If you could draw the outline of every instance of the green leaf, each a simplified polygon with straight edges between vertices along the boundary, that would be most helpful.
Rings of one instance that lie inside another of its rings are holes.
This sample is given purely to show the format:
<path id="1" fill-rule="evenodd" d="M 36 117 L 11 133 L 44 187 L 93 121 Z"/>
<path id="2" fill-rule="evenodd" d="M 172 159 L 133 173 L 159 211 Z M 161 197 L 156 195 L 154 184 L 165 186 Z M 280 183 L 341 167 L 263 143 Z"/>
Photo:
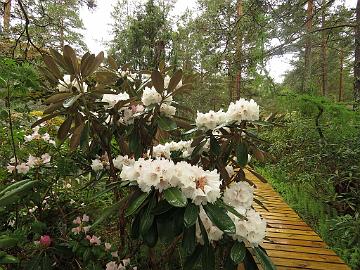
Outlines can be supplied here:
<path id="1" fill-rule="evenodd" d="M 13 256 L 9 255 L 6 255 L 0 258 L 0 264 L 15 264 L 19 263 L 19 259 Z"/>
<path id="2" fill-rule="evenodd" d="M 4 207 L 5 206 L 10 203 L 11 200 L 8 200 L 15 196 L 19 195 L 19 194 L 32 188 L 39 182 L 38 180 L 34 180 L 32 181 L 26 182 L 26 183 L 4 194 L 0 199 L 0 206 Z"/>
<path id="3" fill-rule="evenodd" d="M 211 136 L 210 139 L 210 150 L 215 156 L 219 156 L 221 152 L 221 148 L 220 145 L 214 136 Z"/>
<path id="4" fill-rule="evenodd" d="M 196 205 L 192 203 L 189 203 L 186 208 L 185 210 L 184 217 L 184 223 L 185 227 L 189 228 L 190 227 L 195 224 L 198 217 L 199 211 L 200 211 L 199 206 Z"/>
<path id="5" fill-rule="evenodd" d="M 157 122 L 160 129 L 167 131 L 175 130 L 177 127 L 176 122 L 171 119 L 167 117 L 163 116 L 160 116 Z"/>
<path id="6" fill-rule="evenodd" d="M 27 179 L 25 180 L 23 180 L 19 181 L 7 186 L 7 187 L 0 191 L 0 196 L 1 196 L 7 192 L 9 192 L 9 191 L 14 189 L 20 186 L 21 186 L 26 183 L 30 181 Z"/>
<path id="7" fill-rule="evenodd" d="M 156 222 L 153 222 L 150 228 L 147 232 L 143 237 L 144 242 L 145 242 L 148 247 L 154 247 L 156 245 L 158 238 L 158 234 Z"/>
<path id="8" fill-rule="evenodd" d="M 196 242 L 196 226 L 194 225 L 192 226 L 184 229 L 182 245 L 183 250 L 187 253 L 185 254 L 190 254 L 195 250 Z"/>
<path id="9" fill-rule="evenodd" d="M 237 264 L 238 264 L 244 260 L 246 255 L 246 248 L 244 243 L 236 241 L 232 247 L 231 249 L 230 256 L 233 262 Z"/>
<path id="10" fill-rule="evenodd" d="M 125 212 L 125 216 L 127 217 L 133 215 L 140 207 L 148 197 L 151 194 L 149 193 L 141 193 L 140 195 L 133 200 L 132 201 L 128 207 Z"/>
<path id="11" fill-rule="evenodd" d="M 144 238 L 153 224 L 154 220 L 154 215 L 150 213 L 155 206 L 156 204 L 156 199 L 155 192 L 154 194 L 147 205 L 147 207 L 144 207 L 144 212 L 142 215 L 140 222 L 140 232 L 143 238 Z"/>
<path id="12" fill-rule="evenodd" d="M 153 208 L 151 213 L 155 215 L 160 215 L 167 212 L 168 211 L 173 208 L 173 206 L 169 204 L 166 200 L 161 200 L 161 202 L 160 200 L 155 208 Z"/>
<path id="13" fill-rule="evenodd" d="M 255 252 L 256 257 L 258 258 L 260 262 L 263 267 L 264 270 L 275 270 L 276 268 L 274 264 L 272 263 L 270 259 L 264 251 L 259 247 L 254 247 L 253 249 Z"/>
<path id="14" fill-rule="evenodd" d="M 100 216 L 91 226 L 93 228 L 102 222 L 108 217 L 113 214 L 116 210 L 118 210 L 125 201 L 125 198 L 120 201 L 116 203 L 115 204 L 108 207 L 103 210 L 102 209 L 102 214 Z"/>
<path id="15" fill-rule="evenodd" d="M 233 234 L 237 231 L 235 225 L 231 219 L 226 213 L 223 209 L 216 205 L 212 204 L 208 204 L 203 206 L 206 213 L 212 222 L 221 230 L 226 233 Z"/>
<path id="16" fill-rule="evenodd" d="M 175 187 L 171 187 L 163 191 L 164 196 L 167 201 L 172 205 L 176 207 L 185 207 L 187 203 L 187 199 L 184 195 L 179 189 Z"/>
<path id="17" fill-rule="evenodd" d="M 237 145 L 236 150 L 237 163 L 242 167 L 245 167 L 248 161 L 248 149 L 246 144 L 245 143 L 241 143 Z"/>
<path id="18" fill-rule="evenodd" d="M 247 220 L 246 216 L 242 215 L 233 207 L 229 205 L 228 205 L 221 200 L 218 200 L 214 203 L 216 204 L 220 207 L 224 209 L 233 214 L 242 220 Z"/>
<path id="19" fill-rule="evenodd" d="M 193 269 L 193 268 L 197 263 L 200 257 L 203 250 L 203 246 L 201 245 L 197 245 L 194 251 L 191 255 L 186 258 L 184 265 L 184 269 L 189 270 Z"/>
<path id="20" fill-rule="evenodd" d="M 205 270 L 215 270 L 215 254 L 214 249 L 212 245 L 207 245 L 209 246 L 205 246 L 203 251 L 202 254 L 202 269 Z"/>
<path id="21" fill-rule="evenodd" d="M 1 236 L 0 239 L 0 249 L 3 249 L 12 247 L 16 246 L 19 241 L 19 239 L 12 237 L 8 236 L 4 235 L 6 236 Z"/>

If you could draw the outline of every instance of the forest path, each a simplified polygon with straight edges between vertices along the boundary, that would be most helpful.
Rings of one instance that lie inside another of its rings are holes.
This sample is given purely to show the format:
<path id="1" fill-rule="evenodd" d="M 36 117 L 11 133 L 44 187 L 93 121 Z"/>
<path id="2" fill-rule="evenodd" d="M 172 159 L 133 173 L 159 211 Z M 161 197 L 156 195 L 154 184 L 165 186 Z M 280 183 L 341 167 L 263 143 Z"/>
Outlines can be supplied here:
<path id="1" fill-rule="evenodd" d="M 267 230 L 267 238 L 261 246 L 265 249 L 272 261 L 276 266 L 278 270 L 287 269 L 306 269 L 335 270 L 350 269 L 337 255 L 335 252 L 328 248 L 326 244 L 297 214 L 293 209 L 289 207 L 279 194 L 273 189 L 269 183 L 264 183 L 254 174 L 246 169 L 246 178 L 256 186 L 255 193 L 256 197 L 261 201 L 268 210 L 267 211 L 256 203 L 253 205 L 256 210 L 260 212 L 261 216 L 266 219 L 268 225 Z"/>

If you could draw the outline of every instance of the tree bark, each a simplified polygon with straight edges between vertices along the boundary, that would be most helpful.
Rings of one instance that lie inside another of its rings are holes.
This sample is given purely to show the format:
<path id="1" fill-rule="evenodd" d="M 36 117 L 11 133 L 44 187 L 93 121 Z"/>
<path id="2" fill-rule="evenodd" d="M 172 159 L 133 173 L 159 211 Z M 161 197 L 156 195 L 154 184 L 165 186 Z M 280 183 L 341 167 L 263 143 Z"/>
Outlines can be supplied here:
<path id="1" fill-rule="evenodd" d="M 3 25 L 3 32 L 8 35 L 10 26 L 11 12 L 11 1 L 13 0 L 7 0 L 4 4 L 4 8 Z"/>
<path id="2" fill-rule="evenodd" d="M 327 30 L 326 32 L 325 30 L 321 32 L 321 39 L 322 39 L 321 44 L 321 48 L 322 68 L 322 95 L 325 97 L 328 91 L 328 69 L 327 48 Z M 320 27 L 325 28 L 326 26 L 326 0 L 323 0 L 322 5 L 322 11 L 321 22 L 322 26 Z"/>
<path id="3" fill-rule="evenodd" d="M 304 76 L 302 86 L 302 92 L 309 92 L 310 83 L 311 77 L 311 58 L 312 42 L 311 33 L 313 26 L 313 19 L 314 1 L 312 0 L 308 0 L 307 3 L 307 10 L 306 29 L 305 50 L 304 72 Z"/>
<path id="4" fill-rule="evenodd" d="M 240 97 L 242 89 L 242 60 L 243 56 L 242 52 L 243 48 L 243 37 L 240 24 L 239 23 L 237 28 L 236 45 L 236 64 L 237 70 L 236 74 L 235 87 L 235 92 L 232 98 L 234 100 L 238 100 Z M 240 20 L 243 15 L 243 0 L 238 0 L 237 3 L 237 19 Z"/>
<path id="5" fill-rule="evenodd" d="M 360 0 L 357 1 L 356 12 L 356 16 L 355 37 L 355 52 L 354 71 L 354 109 L 358 109 L 360 106 Z"/>
<path id="6" fill-rule="evenodd" d="M 344 58 L 344 52 L 345 51 L 341 50 L 339 52 L 340 63 L 339 74 L 339 93 L 338 100 L 340 103 L 343 99 L 344 86 L 343 85 L 343 79 L 344 73 L 343 75 Z"/>

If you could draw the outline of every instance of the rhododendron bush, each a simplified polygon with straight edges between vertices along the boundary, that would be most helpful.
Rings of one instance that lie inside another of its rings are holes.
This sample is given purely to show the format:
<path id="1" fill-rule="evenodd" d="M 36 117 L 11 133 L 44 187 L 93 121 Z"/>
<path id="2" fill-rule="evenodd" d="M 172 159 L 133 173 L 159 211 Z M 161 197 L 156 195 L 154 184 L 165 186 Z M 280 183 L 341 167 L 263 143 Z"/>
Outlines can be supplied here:
<path id="1" fill-rule="evenodd" d="M 273 267 L 260 245 L 266 236 L 266 222 L 252 207 L 254 200 L 254 185 L 245 178 L 244 168 L 251 158 L 264 159 L 264 153 L 257 148 L 258 140 L 256 133 L 259 117 L 259 107 L 254 100 L 241 99 L 230 103 L 228 107 L 218 111 L 198 112 L 195 120 L 190 120 L 185 117 L 186 104 L 178 103 L 176 97 L 191 91 L 191 79 L 179 70 L 161 64 L 158 70 L 138 72 L 132 72 L 125 66 L 121 68 L 110 57 L 105 60 L 102 52 L 96 56 L 88 53 L 79 58 L 71 47 L 65 46 L 62 54 L 52 50 L 50 55 L 43 56 L 46 67 L 41 69 L 52 86 L 52 94 L 46 98 L 44 116 L 33 124 L 33 133 L 25 136 L 25 141 L 42 140 L 57 149 L 69 148 L 69 155 L 81 155 L 82 159 L 75 161 L 81 174 L 92 181 L 85 188 L 102 184 L 104 193 L 113 193 L 113 201 L 93 218 L 93 224 L 89 223 L 89 218 L 86 214 L 75 218 L 69 232 L 73 235 L 72 246 L 75 253 L 83 247 L 104 259 L 104 269 L 130 269 L 129 259 L 147 246 L 148 260 L 143 264 L 152 269 L 160 269 L 171 260 L 175 251 L 180 248 L 183 269 L 190 269 L 201 264 L 203 269 L 234 269 L 243 261 L 248 268 L 254 266 L 253 254 L 267 270 Z M 41 166 L 51 166 L 52 158 L 47 152 L 37 156 L 29 155 L 27 160 L 10 160 L 8 164 L 9 173 L 27 174 Z M 105 228 L 108 220 L 116 221 L 120 239 L 118 243 L 103 242 L 101 236 L 95 235 L 93 230 L 98 226 Z M 63 120 L 57 131 L 56 144 L 47 133 L 40 133 L 39 126 L 60 115 Z M 42 235 L 37 242 L 43 248 L 51 247 L 53 241 L 49 235 Z"/>

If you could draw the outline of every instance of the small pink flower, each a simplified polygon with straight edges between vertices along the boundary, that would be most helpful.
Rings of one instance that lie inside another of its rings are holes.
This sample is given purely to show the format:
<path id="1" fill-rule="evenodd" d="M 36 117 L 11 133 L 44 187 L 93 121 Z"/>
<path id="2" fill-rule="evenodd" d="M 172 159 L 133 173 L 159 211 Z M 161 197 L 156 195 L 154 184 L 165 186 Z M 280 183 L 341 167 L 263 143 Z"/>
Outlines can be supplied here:
<path id="1" fill-rule="evenodd" d="M 50 246 L 52 241 L 49 235 L 44 235 L 40 237 L 40 244 L 45 247 L 49 247 Z"/>
<path id="2" fill-rule="evenodd" d="M 25 174 L 29 171 L 30 167 L 29 166 L 28 167 L 26 163 L 21 163 L 21 164 L 16 166 L 17 171 L 20 173 Z"/>
<path id="3" fill-rule="evenodd" d="M 90 235 L 86 235 L 86 239 L 90 241 L 92 238 Z"/>
<path id="4" fill-rule="evenodd" d="M 84 233 L 86 233 L 90 230 L 91 226 L 84 226 L 83 229 Z"/>
<path id="5" fill-rule="evenodd" d="M 82 221 L 85 222 L 89 222 L 89 216 L 85 214 L 83 214 Z"/>
<path id="6" fill-rule="evenodd" d="M 81 219 L 82 218 L 78 217 L 72 221 L 74 222 L 72 223 L 77 224 L 81 224 Z"/>
<path id="7" fill-rule="evenodd" d="M 105 243 L 104 246 L 105 244 L 105 249 L 106 251 L 110 250 L 112 245 L 109 243 Z"/>
<path id="8" fill-rule="evenodd" d="M 118 251 L 113 251 L 115 252 L 111 252 L 111 256 L 115 258 L 116 258 L 120 257 L 118 255 Z"/>
<path id="9" fill-rule="evenodd" d="M 96 237 L 94 234 L 89 241 L 91 243 L 89 244 L 100 245 L 101 243 L 100 237 Z"/>
<path id="10" fill-rule="evenodd" d="M 81 232 L 81 228 L 79 225 L 78 227 L 72 228 L 72 230 L 71 231 L 75 234 L 79 234 Z"/>
<path id="11" fill-rule="evenodd" d="M 8 172 L 11 173 L 15 170 L 16 167 L 12 165 L 11 166 L 10 164 L 6 167 Z"/>

